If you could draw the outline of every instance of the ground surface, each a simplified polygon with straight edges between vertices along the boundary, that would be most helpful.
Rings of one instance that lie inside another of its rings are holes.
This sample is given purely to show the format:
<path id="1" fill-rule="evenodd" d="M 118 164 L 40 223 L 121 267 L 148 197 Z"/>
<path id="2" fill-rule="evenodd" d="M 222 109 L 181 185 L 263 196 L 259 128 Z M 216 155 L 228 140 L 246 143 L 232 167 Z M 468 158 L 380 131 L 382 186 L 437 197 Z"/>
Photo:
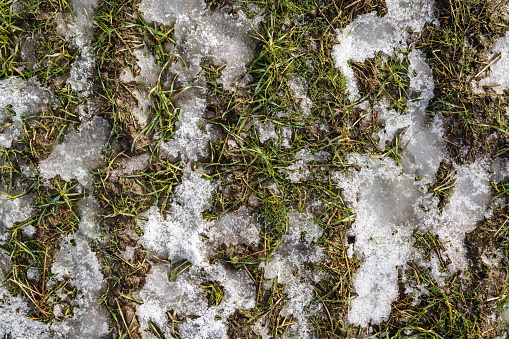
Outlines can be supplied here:
<path id="1" fill-rule="evenodd" d="M 509 25 L 509 4 L 504 0 L 315 1 L 160 0 L 122 1 L 9 0 L 0 3 L 0 266 L 4 274 L 0 290 L 0 335 L 12 338 L 506 338 L 509 313 L 507 289 L 508 266 L 509 130 L 509 42 L 504 41 Z"/>

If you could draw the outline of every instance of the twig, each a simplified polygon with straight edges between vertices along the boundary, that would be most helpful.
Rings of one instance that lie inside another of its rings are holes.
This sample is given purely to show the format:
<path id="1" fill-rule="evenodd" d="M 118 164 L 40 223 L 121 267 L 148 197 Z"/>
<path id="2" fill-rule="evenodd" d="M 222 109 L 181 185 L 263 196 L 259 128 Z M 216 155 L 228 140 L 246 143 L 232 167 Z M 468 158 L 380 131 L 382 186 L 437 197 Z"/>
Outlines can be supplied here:
<path id="1" fill-rule="evenodd" d="M 480 71 L 473 77 L 476 78 L 482 74 L 485 71 L 494 63 L 501 58 L 501 53 L 500 53 L 490 62 Z"/>

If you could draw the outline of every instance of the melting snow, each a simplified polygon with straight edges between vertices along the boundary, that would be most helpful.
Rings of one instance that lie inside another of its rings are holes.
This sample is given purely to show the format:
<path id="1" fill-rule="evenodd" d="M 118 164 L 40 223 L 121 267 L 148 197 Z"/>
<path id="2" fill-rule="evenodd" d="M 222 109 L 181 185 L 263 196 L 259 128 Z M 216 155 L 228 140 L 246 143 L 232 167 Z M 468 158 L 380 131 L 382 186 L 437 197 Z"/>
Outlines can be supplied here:
<path id="1" fill-rule="evenodd" d="M 307 95 L 308 90 L 305 84 L 305 79 L 301 78 L 293 78 L 288 81 L 288 85 L 292 92 L 294 96 L 300 103 L 300 110 L 303 117 L 308 117 L 311 113 L 311 109 L 313 104 L 311 100 Z"/>
<path id="2" fill-rule="evenodd" d="M 99 207 L 97 202 L 91 198 L 86 198 L 80 202 L 81 218 L 78 231 L 74 234 L 70 234 L 60 242 L 60 250 L 55 257 L 55 261 L 50 271 L 57 276 L 53 279 L 62 282 L 67 277 L 71 278 L 70 283 L 78 289 L 78 294 L 72 302 L 74 309 L 74 316 L 52 324 L 51 329 L 75 338 L 99 338 L 109 333 L 108 316 L 106 311 L 101 304 L 101 298 L 105 285 L 99 261 L 89 244 L 99 236 L 95 218 Z"/>
<path id="3" fill-rule="evenodd" d="M 355 253 L 361 260 L 361 265 L 354 279 L 354 286 L 357 297 L 350 302 L 349 322 L 363 326 L 387 320 L 391 310 L 390 303 L 398 298 L 398 284 L 397 267 L 404 267 L 411 259 L 431 268 L 434 276 L 439 281 L 442 276 L 468 268 L 464 243 L 465 234 L 473 230 L 486 214 L 486 210 L 491 198 L 489 167 L 486 161 L 480 160 L 470 165 L 456 165 L 455 189 L 441 215 L 437 209 L 438 199 L 427 192 L 427 184 L 433 183 L 440 163 L 449 160 L 442 137 L 443 133 L 441 114 L 431 116 L 426 113 L 426 108 L 433 95 L 433 85 L 432 71 L 419 51 L 411 50 L 408 56 L 410 63 L 408 74 L 410 81 L 409 95 L 412 99 L 408 102 L 405 114 L 387 110 L 387 102 L 381 101 L 373 108 L 380 113 L 380 121 L 386 125 L 385 129 L 378 133 L 380 150 L 384 150 L 387 142 L 399 141 L 400 165 L 392 159 L 353 154 L 348 158 L 349 163 L 360 167 L 360 171 L 354 171 L 348 176 L 340 173 L 338 177 L 345 201 L 351 202 L 356 218 L 349 235 L 355 238 L 355 243 L 349 249 L 350 254 Z M 405 39 L 409 36 L 408 29 L 418 33 L 426 22 L 433 22 L 433 1 L 387 1 L 388 13 L 383 19 L 372 13 L 360 16 L 339 35 L 340 44 L 335 47 L 336 66 L 340 68 L 347 78 L 350 92 L 350 100 L 354 100 L 358 93 L 352 69 L 348 65 L 349 60 L 361 62 L 379 52 L 390 54 L 396 49 L 407 47 Z M 446 272 L 442 272 L 438 259 L 435 255 L 428 263 L 422 262 L 419 255 L 413 247 L 415 230 L 421 233 L 428 231 L 435 233 L 444 245 L 449 262 Z M 415 286 L 406 289 L 416 297 L 426 292 L 424 287 Z"/>
<path id="4" fill-rule="evenodd" d="M 333 56 L 336 67 L 340 68 L 347 81 L 347 85 L 350 93 L 349 97 L 351 101 L 358 100 L 358 90 L 353 70 L 349 65 L 348 61 L 363 62 L 367 58 L 373 58 L 378 51 L 387 54 L 392 54 L 394 49 L 406 49 L 407 45 L 406 40 L 410 35 L 409 31 L 419 33 L 426 23 L 435 22 L 434 13 L 434 0 L 386 0 L 388 12 L 383 18 L 378 17 L 376 12 L 360 15 L 340 32 L 338 36 L 339 44 L 334 47 Z"/>
<path id="5" fill-rule="evenodd" d="M 94 12 L 99 0 L 70 0 L 70 9 L 65 16 L 60 15 L 56 15 L 55 19 L 58 26 L 57 31 L 68 41 L 76 44 L 80 50 L 80 55 L 76 57 L 71 66 L 70 76 L 67 80 L 73 91 L 77 92 L 81 97 L 86 97 L 92 94 L 92 82 L 90 81 L 93 75 L 95 60 L 94 53 L 90 45 L 92 39 L 92 35 L 94 24 L 92 20 L 94 16 Z"/>
<path id="6" fill-rule="evenodd" d="M 480 88 L 476 89 L 481 92 L 483 92 L 479 89 L 483 87 L 483 86 L 490 87 L 498 93 L 502 94 L 504 90 L 509 89 L 509 79 L 506 74 L 509 74 L 509 35 L 506 35 L 498 40 L 493 47 L 491 54 L 492 58 L 500 57 L 490 66 L 491 70 L 491 74 L 490 76 L 479 81 L 478 85 Z"/>
<path id="7" fill-rule="evenodd" d="M 99 165 L 102 158 L 101 153 L 102 149 L 108 138 L 110 131 L 110 127 L 107 121 L 95 115 L 92 120 L 88 122 L 82 122 L 77 132 L 73 131 L 69 132 L 62 143 L 56 145 L 49 157 L 39 164 L 39 170 L 42 176 L 46 179 L 50 179 L 58 175 L 64 180 L 69 181 L 72 179 L 78 180 L 83 186 L 90 187 L 91 183 L 90 171 Z"/>
<path id="8" fill-rule="evenodd" d="M 20 78 L 15 78 L 11 77 L 0 81 L 0 147 L 5 148 L 10 148 L 13 141 L 23 135 L 23 117 L 36 115 L 42 112 L 52 101 L 52 93 L 44 89 L 36 79 L 30 79 L 26 82 Z"/>

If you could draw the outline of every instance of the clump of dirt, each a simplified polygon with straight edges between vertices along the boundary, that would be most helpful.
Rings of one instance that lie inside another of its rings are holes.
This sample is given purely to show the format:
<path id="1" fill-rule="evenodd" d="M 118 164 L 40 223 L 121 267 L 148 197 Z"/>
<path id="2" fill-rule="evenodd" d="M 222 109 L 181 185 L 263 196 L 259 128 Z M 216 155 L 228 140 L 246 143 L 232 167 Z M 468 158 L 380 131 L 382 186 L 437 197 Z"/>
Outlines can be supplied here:
<path id="1" fill-rule="evenodd" d="M 251 328 L 252 324 L 252 318 L 249 317 L 243 314 L 243 311 L 237 310 L 233 315 L 228 318 L 228 322 L 230 326 L 227 333 L 229 338 L 248 339 L 259 339 L 263 337 L 255 334 Z"/>
<path id="2" fill-rule="evenodd" d="M 132 113 L 134 108 L 138 106 L 138 103 L 135 96 L 133 95 L 131 87 L 119 82 L 115 82 L 115 95 L 114 100 L 116 108 L 112 113 L 114 116 L 112 120 L 116 123 L 118 127 L 115 131 L 122 131 L 122 134 L 116 136 L 121 140 L 125 138 L 130 146 L 131 148 L 124 150 L 131 153 L 141 153 L 147 150 L 146 146 L 150 143 L 150 138 L 146 133 L 142 133 L 144 128 Z"/>

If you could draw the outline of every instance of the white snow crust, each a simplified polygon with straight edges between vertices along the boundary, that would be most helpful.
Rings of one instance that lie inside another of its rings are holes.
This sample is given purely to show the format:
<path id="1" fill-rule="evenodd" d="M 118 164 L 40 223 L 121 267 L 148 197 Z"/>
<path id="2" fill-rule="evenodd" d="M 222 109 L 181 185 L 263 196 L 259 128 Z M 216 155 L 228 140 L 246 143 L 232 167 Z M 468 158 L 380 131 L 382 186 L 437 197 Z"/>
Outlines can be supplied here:
<path id="1" fill-rule="evenodd" d="M 84 187 L 89 187 L 92 183 L 90 175 L 90 171 L 99 165 L 102 158 L 101 153 L 102 149 L 108 138 L 110 133 L 110 126 L 106 120 L 95 115 L 90 122 L 82 122 L 77 131 L 71 131 L 65 137 L 64 141 L 56 146 L 48 158 L 39 164 L 39 170 L 41 175 L 46 179 L 50 179 L 58 175 L 64 180 L 68 181 L 72 179 L 77 179 Z"/>
<path id="2" fill-rule="evenodd" d="M 77 92 L 80 97 L 89 97 L 92 93 L 92 79 L 95 62 L 94 54 L 91 45 L 94 24 L 93 20 L 95 9 L 99 3 L 99 0 L 71 0 L 69 3 L 70 9 L 63 15 L 59 13 L 54 17 L 58 26 L 56 31 L 68 41 L 77 45 L 79 48 L 80 53 L 73 62 L 71 66 L 70 76 L 67 80 L 73 91 Z"/>
<path id="3" fill-rule="evenodd" d="M 311 109 L 313 104 L 311 99 L 307 95 L 308 90 L 305 84 L 305 78 L 293 78 L 288 81 L 288 85 L 290 89 L 293 93 L 294 98 L 299 101 L 299 105 L 300 111 L 303 117 L 308 117 L 311 113 Z"/>
<path id="4" fill-rule="evenodd" d="M 483 86 L 487 86 L 492 88 L 496 93 L 502 94 L 504 90 L 509 89 L 509 79 L 507 75 L 509 72 L 509 34 L 506 34 L 506 36 L 499 38 L 493 47 L 491 53 L 490 52 L 492 58 L 497 57 L 500 53 L 500 58 L 496 61 L 490 66 L 491 74 L 487 77 L 481 80 L 476 84 L 477 90 L 483 92 L 482 90 Z"/>
<path id="5" fill-rule="evenodd" d="M 20 78 L 11 77 L 0 81 L 0 147 L 5 148 L 10 148 L 13 142 L 23 134 L 23 117 L 32 116 L 41 113 L 51 102 L 53 97 L 51 92 L 43 88 L 39 82 L 34 78 L 25 81 Z"/>
<path id="6" fill-rule="evenodd" d="M 67 277 L 71 278 L 70 283 L 78 289 L 78 296 L 71 302 L 74 307 L 74 316 L 52 324 L 51 329 L 56 332 L 63 333 L 69 337 L 82 339 L 99 338 L 109 333 L 108 315 L 101 303 L 102 294 L 106 284 L 101 273 L 101 265 L 97 257 L 90 247 L 91 242 L 100 236 L 96 223 L 96 215 L 99 210 L 98 203 L 92 198 L 85 198 L 80 203 L 81 219 L 78 230 L 75 234 L 71 234 L 60 240 L 60 250 L 55 257 L 55 261 L 52 266 L 51 272 L 56 275 L 55 280 L 62 282 Z"/>
<path id="7" fill-rule="evenodd" d="M 72 318 L 66 318 L 60 322 L 52 322 L 47 324 L 31 319 L 33 309 L 24 297 L 12 297 L 4 286 L 0 284 L 0 336 L 7 335 L 11 338 L 80 338 L 84 339 L 99 338 L 109 333 L 108 317 L 100 302 L 105 284 L 98 259 L 91 250 L 90 243 L 99 236 L 97 227 L 95 225 L 95 217 L 99 208 L 96 201 L 91 198 L 86 198 L 80 202 L 81 218 L 78 231 L 61 240 L 60 249 L 51 268 L 51 272 L 57 275 L 52 282 L 63 282 L 67 277 L 71 278 L 70 283 L 78 289 L 78 294 L 74 300 L 70 301 L 74 309 Z M 0 196 L 0 214 L 2 218 L 4 227 L 10 228 L 14 222 L 19 222 L 29 218 L 31 211 L 30 205 L 31 199 L 27 197 L 7 200 L 4 196 Z M 0 251 L 0 267 L 2 271 L 11 269 L 10 257 Z M 5 239 L 5 229 L 0 231 L 1 238 Z M 27 273 L 35 276 L 40 275 L 39 271 Z M 57 309 L 55 307 L 55 316 L 61 316 Z M 75 242 L 76 246 L 71 245 L 71 239 Z"/>
<path id="8" fill-rule="evenodd" d="M 350 101 L 359 100 L 359 93 L 352 68 L 348 65 L 348 61 L 363 62 L 367 58 L 373 58 L 377 52 L 392 54 L 394 49 L 402 50 L 408 48 L 406 40 L 410 35 L 409 31 L 418 34 L 424 27 L 426 23 L 435 22 L 434 13 L 434 0 L 386 0 L 388 12 L 382 19 L 374 12 L 358 16 L 353 22 L 345 27 L 338 35 L 339 44 L 334 46 L 333 57 L 336 65 L 346 77 Z"/>
<path id="9" fill-rule="evenodd" d="M 438 211 L 438 199 L 428 192 L 427 184 L 434 183 L 441 162 L 450 162 L 443 138 L 443 122 L 440 114 L 430 115 L 426 111 L 429 102 L 433 97 L 434 84 L 432 71 L 421 53 L 407 45 L 406 39 L 422 30 L 426 22 L 434 22 L 433 1 L 394 1 L 387 1 L 388 14 L 380 19 L 375 12 L 359 16 L 338 35 L 340 44 L 335 46 L 334 56 L 336 63 L 346 77 L 351 100 L 358 100 L 358 91 L 353 72 L 348 65 L 349 60 L 361 62 L 379 52 L 391 54 L 410 47 L 409 55 L 399 54 L 399 57 L 407 57 L 410 63 L 408 74 L 410 81 L 409 95 L 411 99 L 403 113 L 388 109 L 388 102 L 383 100 L 374 105 L 374 111 L 379 114 L 379 121 L 386 126 L 375 136 L 379 138 L 379 150 L 384 151 L 387 143 L 399 143 L 399 164 L 392 158 L 355 154 L 349 156 L 348 163 L 356 165 L 360 170 L 338 175 L 339 186 L 345 200 L 351 203 L 356 217 L 349 234 L 355 241 L 348 250 L 349 255 L 355 255 L 361 259 L 361 265 L 354 278 L 354 288 L 357 295 L 351 302 L 348 318 L 350 323 L 366 327 L 370 324 L 377 324 L 388 319 L 391 309 L 391 303 L 399 297 L 397 267 L 404 268 L 409 261 L 413 260 L 430 269 L 434 278 L 440 283 L 442 277 L 468 268 L 464 244 L 465 234 L 475 229 L 477 223 L 485 217 L 492 195 L 489 182 L 496 177 L 489 173 L 489 162 L 481 159 L 470 165 L 455 165 L 456 171 L 454 190 L 442 213 Z M 411 246 L 415 241 L 414 232 L 422 233 L 430 231 L 438 236 L 445 249 L 443 256 L 448 259 L 444 272 L 437 256 L 433 255 L 430 262 L 423 262 L 420 253 Z M 407 285 L 407 293 L 412 293 L 417 303 L 419 295 L 427 293 L 425 286 Z"/>

